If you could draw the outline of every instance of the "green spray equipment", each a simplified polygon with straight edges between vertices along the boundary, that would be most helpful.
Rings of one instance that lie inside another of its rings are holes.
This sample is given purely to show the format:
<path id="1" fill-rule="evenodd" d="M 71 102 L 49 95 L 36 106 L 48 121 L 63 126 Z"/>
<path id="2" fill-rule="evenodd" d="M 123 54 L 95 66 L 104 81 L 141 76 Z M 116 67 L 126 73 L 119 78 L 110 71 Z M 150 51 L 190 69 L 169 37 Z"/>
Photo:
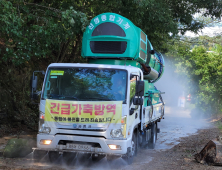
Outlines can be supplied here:
<path id="1" fill-rule="evenodd" d="M 136 26 L 128 19 L 120 15 L 113 13 L 103 13 L 93 18 L 90 23 L 83 35 L 82 48 L 82 57 L 87 58 L 89 63 L 100 64 L 123 65 L 129 65 L 137 67 L 142 68 L 144 72 L 144 79 L 148 80 L 151 84 L 152 83 L 156 82 L 162 75 L 164 71 L 164 60 L 162 54 L 155 51 L 150 42 L 147 36 L 141 29 Z"/>

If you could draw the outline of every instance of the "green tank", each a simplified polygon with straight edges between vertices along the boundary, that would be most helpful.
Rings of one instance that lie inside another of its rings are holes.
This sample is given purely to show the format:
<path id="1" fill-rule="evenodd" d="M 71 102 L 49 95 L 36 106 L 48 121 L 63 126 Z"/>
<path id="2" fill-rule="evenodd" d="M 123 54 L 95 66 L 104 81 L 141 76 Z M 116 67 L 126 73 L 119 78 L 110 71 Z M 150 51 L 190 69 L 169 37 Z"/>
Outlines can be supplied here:
<path id="1" fill-rule="evenodd" d="M 87 58 L 89 63 L 100 64 L 123 65 L 129 65 L 141 68 L 141 64 L 145 64 L 149 69 L 149 73 L 146 75 L 144 75 L 144 79 L 146 79 L 150 82 L 154 82 L 158 80 L 161 76 L 164 70 L 164 61 L 162 55 L 159 53 L 155 52 L 147 36 L 141 29 L 136 26 L 128 19 L 120 15 L 113 13 L 104 13 L 97 16 L 92 19 L 89 25 L 84 33 L 82 43 L 82 57 Z"/>

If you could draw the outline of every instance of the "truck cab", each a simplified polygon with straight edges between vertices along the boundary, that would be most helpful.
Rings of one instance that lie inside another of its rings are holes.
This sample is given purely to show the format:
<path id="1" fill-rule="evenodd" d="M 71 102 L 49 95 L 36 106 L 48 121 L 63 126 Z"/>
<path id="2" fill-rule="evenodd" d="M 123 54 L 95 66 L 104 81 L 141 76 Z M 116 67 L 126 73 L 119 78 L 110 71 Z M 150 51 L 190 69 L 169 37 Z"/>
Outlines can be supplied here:
<path id="1" fill-rule="evenodd" d="M 133 98 L 135 95 L 136 89 L 136 81 L 142 79 L 141 75 L 141 70 L 137 68 L 129 66 L 121 66 L 90 64 L 50 64 L 47 70 L 40 103 L 40 119 L 43 118 L 39 126 L 39 133 L 37 136 L 37 147 L 40 148 L 53 149 L 57 148 L 68 149 L 71 145 L 70 141 L 78 141 L 79 144 L 90 143 L 86 150 L 82 148 L 78 150 L 85 152 L 98 151 L 98 153 L 109 154 L 126 154 L 127 149 L 130 145 L 134 126 L 140 122 L 140 106 L 133 105 Z M 50 145 L 43 144 L 42 140 L 47 140 L 51 141 Z M 132 108 L 136 109 L 130 114 L 129 110 Z M 115 144 L 116 149 L 112 148 Z M 130 124 L 130 126 L 125 125 Z"/>

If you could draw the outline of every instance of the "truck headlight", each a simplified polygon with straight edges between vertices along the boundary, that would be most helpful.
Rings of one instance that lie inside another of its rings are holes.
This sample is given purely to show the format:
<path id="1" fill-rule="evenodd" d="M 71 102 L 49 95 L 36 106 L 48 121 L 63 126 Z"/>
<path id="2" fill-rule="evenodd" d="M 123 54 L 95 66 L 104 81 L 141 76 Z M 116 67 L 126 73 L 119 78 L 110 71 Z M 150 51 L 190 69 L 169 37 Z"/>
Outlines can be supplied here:
<path id="1" fill-rule="evenodd" d="M 127 118 L 125 115 L 123 118 L 122 116 L 121 123 L 121 129 L 112 129 L 110 133 L 110 136 L 113 138 L 121 138 L 119 137 L 124 138 L 126 138 L 126 118 Z"/>
<path id="2" fill-rule="evenodd" d="M 44 119 L 45 115 L 44 113 L 40 111 L 39 116 L 39 132 L 41 133 L 45 133 L 49 134 L 51 132 L 51 128 L 50 127 L 46 127 L 44 123 Z"/>
<path id="3" fill-rule="evenodd" d="M 122 137 L 123 135 L 122 134 L 122 130 L 120 129 L 112 129 L 110 133 L 111 137 L 116 138 Z"/>
<path id="4" fill-rule="evenodd" d="M 45 124 L 41 124 L 43 125 L 39 128 L 39 132 L 42 133 L 48 133 L 48 135 L 51 131 L 51 128 L 49 127 L 45 127 Z"/>
<path id="5" fill-rule="evenodd" d="M 118 138 L 123 137 L 121 138 L 126 138 L 126 122 L 127 118 L 125 115 L 123 118 L 122 116 L 121 123 L 121 129 L 112 129 L 110 133 L 111 137 L 114 138 Z"/>

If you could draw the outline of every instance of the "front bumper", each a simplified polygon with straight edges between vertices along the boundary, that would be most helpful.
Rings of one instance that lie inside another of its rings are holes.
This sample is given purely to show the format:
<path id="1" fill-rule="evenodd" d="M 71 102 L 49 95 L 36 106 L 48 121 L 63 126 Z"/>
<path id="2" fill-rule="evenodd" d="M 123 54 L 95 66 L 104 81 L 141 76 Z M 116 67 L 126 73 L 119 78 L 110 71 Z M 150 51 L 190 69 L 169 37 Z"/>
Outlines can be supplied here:
<path id="1" fill-rule="evenodd" d="M 37 148 L 32 148 L 35 150 L 53 151 L 64 152 L 73 152 L 84 153 L 95 154 L 108 155 L 112 155 L 121 156 L 126 154 L 127 152 L 127 148 L 130 147 L 131 147 L 131 139 L 123 140 L 118 140 L 106 139 L 102 137 L 79 136 L 71 135 L 52 135 L 38 134 L 37 137 Z M 60 139 L 61 140 L 66 141 L 72 141 L 73 143 L 77 142 L 86 143 L 99 144 L 100 147 L 93 147 L 93 145 L 90 149 L 86 150 L 70 149 L 67 149 L 66 145 L 63 145 L 59 144 Z M 108 145 L 118 145 L 122 148 L 119 150 L 111 150 Z M 40 144 L 41 139 L 42 140 L 50 140 L 52 141 L 50 145 L 44 145 Z"/>

